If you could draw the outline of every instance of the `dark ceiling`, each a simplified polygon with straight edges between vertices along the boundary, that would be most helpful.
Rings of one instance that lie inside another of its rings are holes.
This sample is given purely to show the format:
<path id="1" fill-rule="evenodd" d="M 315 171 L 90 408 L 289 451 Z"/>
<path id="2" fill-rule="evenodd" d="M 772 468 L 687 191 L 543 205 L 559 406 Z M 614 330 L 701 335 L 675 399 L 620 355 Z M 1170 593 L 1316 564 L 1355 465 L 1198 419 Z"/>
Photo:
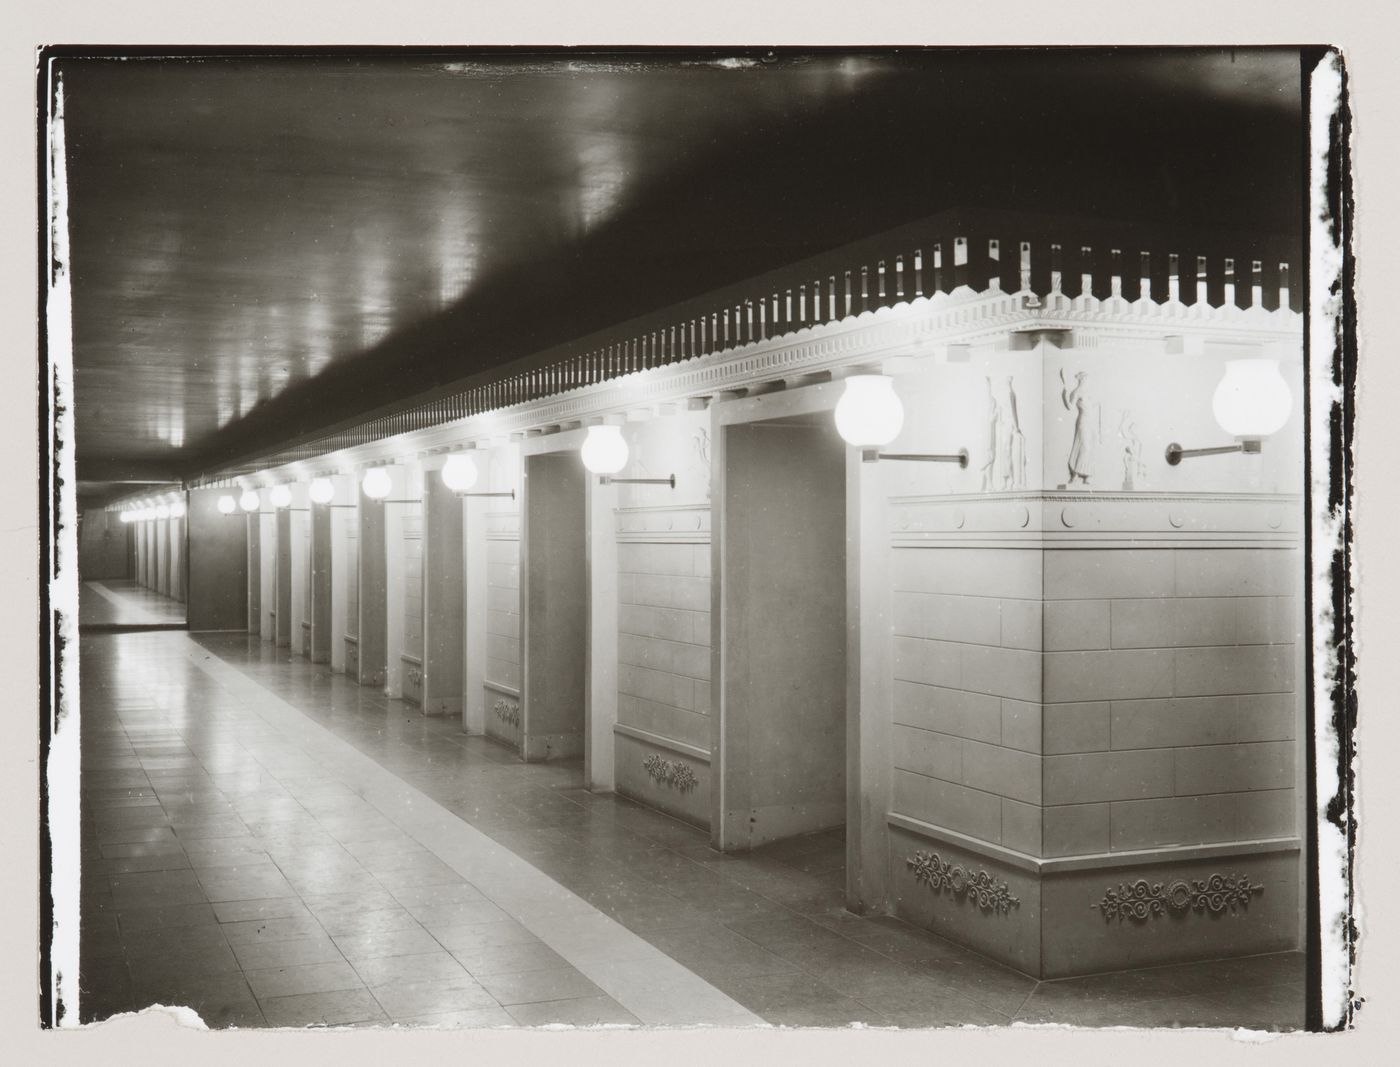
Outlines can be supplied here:
<path id="1" fill-rule="evenodd" d="M 176 479 L 620 320 L 949 207 L 993 207 L 1185 225 L 1292 232 L 1299 230 L 1302 127 L 1296 52 L 907 51 L 853 54 L 525 53 L 210 56 L 198 59 L 114 58 L 69 53 L 58 57 L 66 116 L 79 490 L 92 501 L 133 487 L 130 482 Z"/>

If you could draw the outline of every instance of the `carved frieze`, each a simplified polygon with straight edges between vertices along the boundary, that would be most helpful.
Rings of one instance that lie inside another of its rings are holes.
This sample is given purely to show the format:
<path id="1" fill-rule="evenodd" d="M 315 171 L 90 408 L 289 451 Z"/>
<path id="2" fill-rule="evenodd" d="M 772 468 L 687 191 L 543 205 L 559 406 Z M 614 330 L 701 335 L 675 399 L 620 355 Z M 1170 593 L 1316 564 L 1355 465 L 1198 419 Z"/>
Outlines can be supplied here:
<path id="1" fill-rule="evenodd" d="M 1020 905 L 1019 899 L 1012 894 L 1007 883 L 996 879 L 986 870 L 975 870 L 946 861 L 936 852 L 927 852 L 919 850 L 905 860 L 917 881 L 926 885 L 936 893 L 948 893 L 976 904 L 981 910 L 1005 913 Z"/>
<path id="2" fill-rule="evenodd" d="M 1206 878 L 1152 883 L 1144 879 L 1108 888 L 1103 898 L 1091 907 L 1099 909 L 1106 920 L 1127 918 L 1140 923 L 1165 915 L 1190 913 L 1217 914 L 1247 906 L 1252 896 L 1263 891 L 1263 885 L 1252 881 L 1246 876 L 1216 874 Z"/>
<path id="3" fill-rule="evenodd" d="M 710 541 L 710 509 L 708 504 L 694 505 L 681 505 L 617 508 L 617 538 L 618 542 L 706 544 Z"/>
<path id="4" fill-rule="evenodd" d="M 1019 405 L 1013 377 L 1006 377 L 1004 391 L 1000 392 L 991 376 L 987 376 L 986 429 L 985 445 L 982 450 L 981 487 L 982 492 L 1020 490 L 1026 488 L 1026 443 L 1020 422 Z"/>
<path id="5" fill-rule="evenodd" d="M 698 785 L 698 779 L 691 767 L 681 761 L 665 759 L 655 753 L 651 753 L 643 760 L 643 768 L 651 779 L 658 784 L 669 785 L 684 793 Z"/>

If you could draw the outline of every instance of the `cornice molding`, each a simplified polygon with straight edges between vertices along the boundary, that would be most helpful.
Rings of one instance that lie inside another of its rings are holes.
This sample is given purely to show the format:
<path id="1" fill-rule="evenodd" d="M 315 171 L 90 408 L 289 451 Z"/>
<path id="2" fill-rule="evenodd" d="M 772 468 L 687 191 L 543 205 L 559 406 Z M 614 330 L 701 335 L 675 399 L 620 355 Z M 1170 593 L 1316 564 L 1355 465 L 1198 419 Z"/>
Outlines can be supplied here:
<path id="1" fill-rule="evenodd" d="M 890 537 L 896 547 L 939 545 L 1014 547 L 1194 547 L 1292 547 L 1300 543 L 1301 499 L 1297 494 L 1224 492 L 1191 494 L 1164 492 L 1095 492 L 1054 490 L 894 497 L 889 500 Z"/>
<path id="2" fill-rule="evenodd" d="M 962 286 L 952 292 L 923 297 L 667 365 L 634 372 L 599 383 L 304 460 L 258 470 L 253 459 L 191 481 L 197 487 L 229 486 L 245 479 L 271 482 L 297 480 L 335 470 L 350 470 L 388 460 L 407 460 L 491 439 L 567 425 L 636 408 L 748 388 L 768 382 L 840 369 L 897 355 L 925 355 L 932 359 L 937 346 L 1009 340 L 1013 332 L 1070 330 L 1072 348 L 1076 338 L 1096 338 L 1091 347 L 1111 338 L 1158 339 L 1188 333 L 1208 341 L 1236 344 L 1300 341 L 1302 316 L 1290 310 L 1198 305 L 1050 294 L 1037 306 L 1030 306 L 1027 293 L 1008 294 L 993 288 L 981 294 Z"/>
<path id="3" fill-rule="evenodd" d="M 1045 876 L 1100 870 L 1136 868 L 1250 855 L 1298 854 L 1302 843 L 1296 838 L 1258 839 L 1197 845 L 1046 858 L 1033 856 L 993 843 L 987 842 L 895 812 L 888 812 L 886 818 L 888 825 L 925 839 L 950 845 L 1029 873 Z"/>
<path id="4" fill-rule="evenodd" d="M 709 750 L 670 738 L 639 728 L 622 723 L 613 723 L 613 734 L 626 737 L 644 744 L 690 758 L 707 765 L 712 761 Z"/>

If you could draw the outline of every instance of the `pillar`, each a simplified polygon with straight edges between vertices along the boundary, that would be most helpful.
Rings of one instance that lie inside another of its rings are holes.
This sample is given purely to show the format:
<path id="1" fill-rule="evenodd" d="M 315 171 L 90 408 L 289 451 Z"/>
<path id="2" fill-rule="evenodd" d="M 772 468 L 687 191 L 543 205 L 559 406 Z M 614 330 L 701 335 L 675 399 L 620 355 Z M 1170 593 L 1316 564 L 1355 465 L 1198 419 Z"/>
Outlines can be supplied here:
<path id="1" fill-rule="evenodd" d="M 155 590 L 156 580 L 156 544 L 155 531 L 156 521 L 152 519 L 144 523 L 145 586 L 149 589 Z"/>
<path id="2" fill-rule="evenodd" d="M 276 508 L 274 515 L 276 533 L 274 582 L 275 594 L 275 623 L 274 640 L 277 647 L 290 647 L 292 630 L 294 624 L 292 606 L 292 555 L 291 514 L 288 508 Z"/>
<path id="3" fill-rule="evenodd" d="M 138 585 L 144 587 L 148 584 L 147 567 L 148 556 L 147 551 L 148 538 L 147 533 L 148 522 L 143 520 L 135 523 L 135 579 Z"/>
<path id="4" fill-rule="evenodd" d="M 249 633 L 261 633 L 262 601 L 262 564 L 261 517 L 258 512 L 244 513 L 240 509 L 230 516 L 230 519 L 243 515 L 247 533 L 247 574 L 248 600 L 247 625 Z"/>
<path id="5" fill-rule="evenodd" d="M 310 658 L 313 663 L 326 663 L 330 661 L 332 642 L 332 510 L 331 504 L 321 504 L 308 500 L 310 531 Z"/>
<path id="6" fill-rule="evenodd" d="M 357 646 L 358 652 L 357 681 L 362 685 L 380 688 L 384 686 L 387 663 L 387 585 L 385 527 L 385 506 L 382 501 L 370 499 L 357 487 L 358 507 Z"/>
<path id="7" fill-rule="evenodd" d="M 258 566 L 258 578 L 260 585 L 260 601 L 262 609 L 259 632 L 262 641 L 275 644 L 276 636 L 277 572 L 277 510 L 262 502 L 250 518 L 258 524 L 261 550 Z"/>
<path id="8" fill-rule="evenodd" d="M 616 747 L 614 729 L 618 719 L 619 624 L 618 611 L 618 558 L 615 510 L 617 490 L 615 486 L 601 485 L 597 477 L 589 477 L 586 494 L 588 611 L 586 677 L 586 725 L 584 769 L 586 786 L 593 792 L 613 792 L 616 787 Z"/>
<path id="9" fill-rule="evenodd" d="M 299 482 L 288 486 L 292 501 L 285 510 L 290 513 L 291 585 L 292 624 L 290 638 L 290 647 L 293 654 L 309 660 L 311 648 L 311 567 L 309 497 L 307 483 Z"/>
<path id="10" fill-rule="evenodd" d="M 506 494 L 513 490 L 517 496 L 464 499 L 464 555 L 466 632 L 464 641 L 465 681 L 464 731 L 486 735 L 512 748 L 519 748 L 521 692 L 520 541 L 521 449 L 514 443 L 502 443 L 475 453 L 480 474 L 478 486 L 482 491 Z"/>
<path id="11" fill-rule="evenodd" d="M 461 714 L 463 709 L 464 579 L 463 550 L 463 500 L 443 483 L 439 473 L 445 458 L 438 456 L 423 462 L 423 654 L 422 711 L 427 714 Z"/>
<path id="12" fill-rule="evenodd" d="M 485 688 L 489 617 L 488 600 L 488 567 L 487 514 L 492 500 L 463 498 L 461 502 L 463 517 L 463 542 L 462 549 L 464 628 L 462 651 L 464 682 L 463 731 L 472 734 L 486 734 L 487 701 Z M 480 484 L 489 482 L 491 452 L 482 450 L 476 453 Z"/>
<path id="13" fill-rule="evenodd" d="M 171 536 L 170 541 L 170 596 L 181 602 L 185 601 L 186 561 L 186 520 L 182 517 L 170 519 Z M 186 499 L 186 509 L 188 504 Z"/>
<path id="14" fill-rule="evenodd" d="M 892 706 L 892 665 L 889 635 L 893 624 L 889 573 L 888 510 L 881 464 L 862 462 L 858 449 L 847 449 L 847 779 L 861 784 L 847 794 L 846 887 L 848 907 L 860 913 L 883 912 L 888 894 L 889 849 L 886 816 L 891 803 L 890 726 Z"/>
<path id="15" fill-rule="evenodd" d="M 899 454 L 968 448 L 970 466 L 885 462 L 891 628 L 862 627 L 862 641 L 890 640 L 889 904 L 898 915 L 1032 975 L 1049 979 L 1297 947 L 1299 841 L 1295 799 L 1301 704 L 1297 690 L 1300 432 L 1281 431 L 1256 455 L 1214 456 L 1167 465 L 1165 444 L 1219 443 L 1209 399 L 1226 357 L 1200 345 L 1150 349 L 1148 342 L 1069 336 L 1025 350 L 998 348 L 899 379 L 906 429 L 888 448 Z M 881 716 L 881 700 L 864 695 L 861 716 Z"/>
<path id="16" fill-rule="evenodd" d="M 155 591 L 165 596 L 169 596 L 169 536 L 170 520 L 157 518 L 154 522 L 155 542 L 155 574 L 153 583 Z"/>

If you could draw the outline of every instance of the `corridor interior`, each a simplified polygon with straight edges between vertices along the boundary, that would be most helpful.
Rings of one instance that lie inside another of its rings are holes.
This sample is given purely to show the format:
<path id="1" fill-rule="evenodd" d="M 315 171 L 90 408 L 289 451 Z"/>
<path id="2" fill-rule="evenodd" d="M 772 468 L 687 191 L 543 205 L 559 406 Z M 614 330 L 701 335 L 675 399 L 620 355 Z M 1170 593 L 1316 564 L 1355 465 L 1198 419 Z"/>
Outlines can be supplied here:
<path id="1" fill-rule="evenodd" d="M 184 603 L 142 586 L 134 580 L 125 577 L 82 582 L 79 599 L 79 625 L 84 630 L 134 628 L 164 628 L 183 629 L 186 624 L 186 609 Z"/>
<path id="2" fill-rule="evenodd" d="M 844 908 L 844 835 L 840 829 L 804 835 L 743 852 L 717 853 L 705 832 L 627 800 L 586 791 L 577 758 L 525 764 L 500 742 L 462 732 L 460 715 L 432 716 L 244 633 L 84 632 L 80 644 L 82 748 L 81 1018 L 88 1022 L 157 1004 L 189 1006 L 211 1027 L 644 1025 L 931 1026 L 1028 1023 L 1293 1029 L 1303 1025 L 1303 957 L 1288 953 L 1052 981 L 1038 981 L 891 917 L 853 915 Z"/>

